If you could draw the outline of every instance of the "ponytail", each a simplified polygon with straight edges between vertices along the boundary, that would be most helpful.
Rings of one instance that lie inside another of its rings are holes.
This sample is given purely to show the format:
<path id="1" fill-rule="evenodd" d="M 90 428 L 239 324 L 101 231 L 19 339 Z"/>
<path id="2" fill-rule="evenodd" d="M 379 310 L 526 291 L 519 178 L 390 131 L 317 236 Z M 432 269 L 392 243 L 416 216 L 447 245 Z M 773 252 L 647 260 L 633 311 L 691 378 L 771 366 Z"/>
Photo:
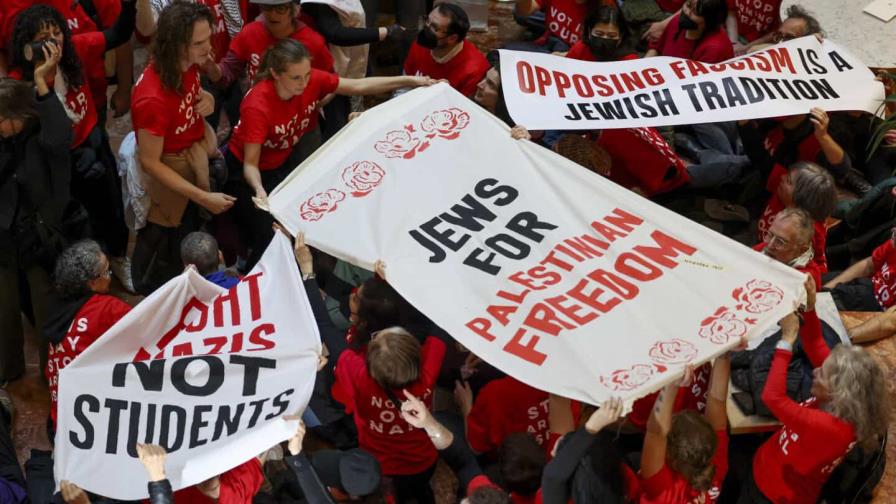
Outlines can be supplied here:
<path id="1" fill-rule="evenodd" d="M 263 57 L 257 74 L 254 79 L 254 84 L 272 77 L 271 70 L 280 73 L 285 72 L 288 65 L 292 64 L 299 63 L 306 59 L 310 59 L 310 54 L 306 47 L 299 42 L 292 39 L 286 39 L 278 42 L 266 50 Z"/>

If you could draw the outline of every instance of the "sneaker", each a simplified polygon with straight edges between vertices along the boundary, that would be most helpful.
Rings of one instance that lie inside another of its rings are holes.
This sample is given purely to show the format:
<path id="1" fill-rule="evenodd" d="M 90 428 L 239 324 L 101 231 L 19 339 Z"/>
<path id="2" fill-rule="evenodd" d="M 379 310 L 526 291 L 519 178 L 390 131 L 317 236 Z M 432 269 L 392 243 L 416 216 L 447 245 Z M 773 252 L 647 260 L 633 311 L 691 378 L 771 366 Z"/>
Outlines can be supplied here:
<path id="1" fill-rule="evenodd" d="M 857 194 L 858 196 L 862 196 L 866 194 L 872 189 L 872 185 L 868 182 L 860 172 L 854 169 L 850 169 L 840 182 L 843 186 Z"/>
<path id="2" fill-rule="evenodd" d="M 130 258 L 126 257 L 115 257 L 109 259 L 110 268 L 113 274 L 119 281 L 126 291 L 133 294 L 136 293 L 131 274 L 131 263 Z"/>

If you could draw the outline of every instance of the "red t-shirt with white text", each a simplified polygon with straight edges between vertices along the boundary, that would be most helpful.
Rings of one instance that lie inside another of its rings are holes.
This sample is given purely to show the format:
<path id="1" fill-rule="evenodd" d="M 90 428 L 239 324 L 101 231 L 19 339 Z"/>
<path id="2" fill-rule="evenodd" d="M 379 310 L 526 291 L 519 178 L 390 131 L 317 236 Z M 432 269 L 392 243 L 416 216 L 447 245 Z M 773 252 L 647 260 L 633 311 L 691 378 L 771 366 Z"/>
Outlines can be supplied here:
<path id="1" fill-rule="evenodd" d="M 204 118 L 194 109 L 201 90 L 198 67 L 194 65 L 181 76 L 183 93 L 164 87 L 153 63 L 149 63 L 133 88 L 131 108 L 133 128 L 135 132 L 142 128 L 153 135 L 164 138 L 163 153 L 177 153 L 183 151 L 204 138 Z"/>
<path id="2" fill-rule="evenodd" d="M 716 434 L 718 443 L 712 462 L 715 468 L 710 489 L 706 491 L 699 491 L 692 488 L 685 478 L 671 469 L 665 463 L 660 471 L 648 478 L 641 478 L 639 504 L 700 504 L 712 502 L 716 502 L 728 469 L 728 433 L 724 430 L 718 430 Z"/>
<path id="3" fill-rule="evenodd" d="M 274 83 L 271 79 L 266 79 L 253 86 L 243 99 L 240 108 L 240 120 L 235 128 L 229 143 L 230 150 L 238 160 L 244 161 L 244 144 L 262 144 L 258 168 L 262 170 L 275 169 L 284 163 L 301 137 L 313 126 L 318 102 L 327 95 L 336 91 L 340 78 L 335 74 L 312 69 L 309 81 L 302 94 L 285 101 L 278 96 Z"/>
<path id="4" fill-rule="evenodd" d="M 548 393 L 534 388 L 508 376 L 490 382 L 481 389 L 466 420 L 468 441 L 473 450 L 480 453 L 491 452 L 498 449 L 505 438 L 511 433 L 524 432 L 531 434 L 541 446 L 548 447 Z"/>
<path id="5" fill-rule="evenodd" d="M 892 239 L 887 241 L 875 249 L 871 257 L 874 268 L 874 272 L 871 278 L 874 289 L 875 297 L 882 308 L 886 309 L 896 304 L 896 250 L 894 248 Z"/>
<path id="6" fill-rule="evenodd" d="M 231 42 L 230 49 L 240 60 L 245 62 L 247 75 L 251 82 L 258 70 L 265 51 L 278 41 L 267 29 L 261 19 L 245 25 L 236 37 Z M 308 49 L 311 56 L 311 67 L 328 73 L 333 71 L 333 60 L 324 38 L 305 24 L 301 23 L 289 37 L 299 42 Z"/>
<path id="7" fill-rule="evenodd" d="M 678 57 L 706 63 L 719 63 L 734 57 L 733 46 L 723 28 L 719 27 L 714 33 L 706 34 L 696 40 L 687 39 L 684 31 L 679 33 L 679 16 L 675 16 L 669 23 L 659 39 L 650 43 L 650 48 L 658 51 L 660 56 Z"/>
<path id="8" fill-rule="evenodd" d="M 70 326 L 61 342 L 57 344 L 49 343 L 48 361 L 45 373 L 48 381 L 51 397 L 51 406 L 50 415 L 55 427 L 57 418 L 57 403 L 58 381 L 59 372 L 68 365 L 120 319 L 130 311 L 131 307 L 117 298 L 109 295 L 95 294 L 80 308 L 74 317 Z"/>
<path id="9" fill-rule="evenodd" d="M 348 349 L 341 354 L 335 368 L 336 383 L 333 388 L 333 396 L 345 405 L 348 412 L 353 414 L 358 433 L 360 447 L 375 456 L 379 462 L 384 475 L 409 475 L 422 472 L 432 466 L 437 460 L 437 452 L 425 431 L 414 428 L 402 419 L 399 408 L 382 388 L 371 378 L 366 366 L 365 350 Z M 416 382 L 407 388 L 409 392 L 420 398 L 431 408 L 433 387 L 440 371 L 446 350 L 445 344 L 441 340 L 430 336 L 424 342 L 421 348 L 420 376 Z M 393 394 L 394 398 L 400 401 L 403 395 Z"/>
<path id="10" fill-rule="evenodd" d="M 602 130 L 597 143 L 609 153 L 612 159 L 611 180 L 628 188 L 638 188 L 646 197 L 669 191 L 685 184 L 690 180 L 684 163 L 662 136 L 652 128 L 627 128 Z"/>
<path id="11" fill-rule="evenodd" d="M 559 39 L 571 46 L 581 39 L 584 20 L 588 12 L 590 1 L 580 3 L 575 0 L 536 0 L 545 16 L 546 33 Z"/>
<path id="12" fill-rule="evenodd" d="M 463 46 L 459 53 L 445 63 L 439 63 L 434 60 L 430 49 L 425 48 L 414 42 L 405 61 L 403 74 L 411 76 L 427 76 L 437 80 L 446 79 L 452 87 L 467 97 L 471 97 L 475 94 L 477 85 L 485 75 L 490 66 L 483 54 L 469 41 L 463 41 Z"/>
<path id="13" fill-rule="evenodd" d="M 781 23 L 780 15 L 782 0 L 728 0 L 729 12 L 735 15 L 737 22 L 738 35 L 751 42 L 777 29 Z"/>
<path id="14" fill-rule="evenodd" d="M 223 473 L 219 477 L 219 496 L 217 500 L 208 497 L 194 486 L 189 487 L 179 490 L 173 494 L 173 502 L 180 504 L 251 504 L 255 495 L 259 491 L 264 480 L 261 463 L 256 457 L 252 457 L 250 460 Z"/>

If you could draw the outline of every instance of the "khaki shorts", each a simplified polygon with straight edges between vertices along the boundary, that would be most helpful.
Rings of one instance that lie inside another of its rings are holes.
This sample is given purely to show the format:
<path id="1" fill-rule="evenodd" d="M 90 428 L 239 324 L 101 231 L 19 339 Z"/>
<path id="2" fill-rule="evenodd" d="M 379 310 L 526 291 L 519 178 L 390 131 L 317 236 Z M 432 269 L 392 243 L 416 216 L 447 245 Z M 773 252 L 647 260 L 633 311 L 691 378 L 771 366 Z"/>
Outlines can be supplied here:
<path id="1" fill-rule="evenodd" d="M 164 185 L 149 174 L 145 174 L 145 189 L 150 199 L 150 207 L 146 221 L 165 227 L 179 227 L 189 199 Z M 192 184 L 196 185 L 196 178 L 194 170 L 187 160 L 186 155 L 179 154 L 163 154 L 161 158 L 162 162 L 173 170 L 180 176 Z"/>

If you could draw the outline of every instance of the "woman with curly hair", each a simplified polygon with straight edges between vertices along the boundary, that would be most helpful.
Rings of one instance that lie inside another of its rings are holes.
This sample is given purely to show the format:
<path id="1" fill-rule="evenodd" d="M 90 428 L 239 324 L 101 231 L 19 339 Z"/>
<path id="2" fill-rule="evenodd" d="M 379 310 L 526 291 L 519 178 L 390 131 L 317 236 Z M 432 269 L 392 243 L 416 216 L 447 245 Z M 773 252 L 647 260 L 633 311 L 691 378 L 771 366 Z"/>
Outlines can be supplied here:
<path id="1" fill-rule="evenodd" d="M 42 333 L 49 343 L 49 362 L 45 372 L 51 395 L 51 405 L 50 416 L 55 430 L 57 415 L 56 408 L 59 372 L 126 314 L 131 310 L 130 306 L 117 298 L 108 294 L 111 281 L 110 262 L 96 241 L 84 240 L 75 243 L 63 251 L 57 259 L 54 271 L 54 289 L 48 301 L 48 317 Z"/>
<path id="2" fill-rule="evenodd" d="M 113 270 L 125 286 L 129 285 L 125 258 L 128 234 L 125 222 L 120 180 L 117 173 L 116 164 L 103 125 L 99 124 L 97 108 L 93 98 L 97 90 L 90 90 L 85 63 L 103 58 L 104 53 L 127 42 L 133 31 L 137 5 L 148 10 L 148 0 L 127 0 L 122 3 L 122 13 L 115 25 L 102 32 L 92 32 L 72 35 L 64 16 L 51 6 L 40 4 L 32 5 L 18 15 L 13 29 L 11 49 L 12 77 L 29 81 L 33 79 L 35 67 L 44 60 L 40 48 L 47 44 L 54 44 L 61 49 L 61 59 L 58 65 L 51 69 L 48 83 L 62 103 L 73 125 L 73 137 L 70 145 L 73 170 L 71 184 L 72 196 L 84 206 L 90 218 L 91 227 L 112 258 Z"/>
<path id="3" fill-rule="evenodd" d="M 823 339 L 821 324 L 815 309 L 815 283 L 811 277 L 806 280 L 807 300 L 801 323 L 796 313 L 781 319 L 782 337 L 777 346 L 761 400 L 782 424 L 781 428 L 762 445 L 753 458 L 752 473 L 744 484 L 739 503 L 785 502 L 794 504 L 815 503 L 829 477 L 851 449 L 857 445 L 868 452 L 878 449 L 888 429 L 890 409 L 885 375 L 873 358 L 860 347 L 841 344 L 830 350 Z M 806 354 L 814 366 L 812 392 L 813 397 L 799 405 L 787 396 L 787 369 L 798 337 Z"/>
<path id="4" fill-rule="evenodd" d="M 199 66 L 210 58 L 213 17 L 207 6 L 189 1 L 174 1 L 159 13 L 157 33 L 151 48 L 151 60 L 134 88 L 131 109 L 140 165 L 146 175 L 145 188 L 150 200 L 146 226 L 139 230 L 132 261 L 132 277 L 137 291 L 145 295 L 177 274 L 181 268 L 179 249 L 182 238 L 198 228 L 195 207 L 188 212 L 188 203 L 192 202 L 217 215 L 232 207 L 235 198 L 222 193 L 210 192 L 208 186 L 208 156 L 216 152 L 217 142 L 214 132 L 203 119 L 214 111 L 214 98 L 200 87 Z M 155 272 L 149 270 L 152 263 L 160 265 Z"/>

